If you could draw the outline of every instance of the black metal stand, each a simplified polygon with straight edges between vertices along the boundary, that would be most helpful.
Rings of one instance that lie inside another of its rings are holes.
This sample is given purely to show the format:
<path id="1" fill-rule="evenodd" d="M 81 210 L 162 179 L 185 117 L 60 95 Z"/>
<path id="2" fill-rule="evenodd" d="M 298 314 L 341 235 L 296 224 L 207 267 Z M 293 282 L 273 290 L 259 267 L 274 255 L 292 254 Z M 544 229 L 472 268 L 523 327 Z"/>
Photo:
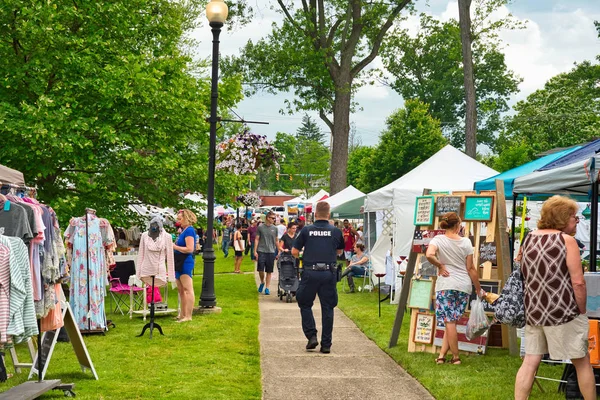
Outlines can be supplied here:
<path id="1" fill-rule="evenodd" d="M 379 317 L 381 317 L 381 303 L 382 302 L 381 295 L 381 287 L 380 278 L 383 276 L 385 276 L 385 274 L 378 274 L 380 273 L 374 275 L 378 278 L 378 305 Z M 387 299 L 389 296 L 385 298 Z"/>
<path id="2" fill-rule="evenodd" d="M 146 329 L 150 328 L 150 334 L 149 336 L 152 340 L 153 330 L 154 328 L 158 329 L 159 333 L 164 336 L 164 334 L 160 325 L 154 322 L 155 310 L 154 297 L 155 277 L 153 274 L 152 279 L 152 284 L 151 288 L 152 292 L 151 294 L 150 315 L 150 322 L 144 325 L 142 332 L 136 336 L 140 337 L 144 335 Z"/>

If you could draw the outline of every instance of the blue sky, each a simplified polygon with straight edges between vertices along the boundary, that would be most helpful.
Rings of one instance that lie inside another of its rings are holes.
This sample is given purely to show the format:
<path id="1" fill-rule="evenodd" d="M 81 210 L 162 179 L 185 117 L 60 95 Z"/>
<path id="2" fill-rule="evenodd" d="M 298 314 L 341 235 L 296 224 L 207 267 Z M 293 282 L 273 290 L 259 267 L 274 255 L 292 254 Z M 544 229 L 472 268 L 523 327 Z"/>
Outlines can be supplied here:
<path id="1" fill-rule="evenodd" d="M 594 59 L 600 52 L 600 43 L 593 24 L 593 20 L 600 20 L 600 0 L 514 0 L 506 8 L 499 11 L 500 16 L 509 12 L 520 20 L 528 20 L 527 29 L 500 33 L 505 46 L 507 65 L 523 78 L 519 93 L 511 99 L 511 103 L 521 100 L 534 91 L 541 88 L 548 79 L 557 74 L 572 69 L 573 63 Z M 378 141 L 379 135 L 385 128 L 385 118 L 403 105 L 403 99 L 389 88 L 377 85 L 361 88 L 356 99 L 363 108 L 350 116 L 364 145 L 375 145 Z M 293 134 L 301 124 L 303 114 L 291 115 L 282 115 L 278 111 L 283 108 L 285 99 L 291 97 L 284 94 L 276 95 L 258 94 L 242 101 L 235 110 L 243 119 L 269 122 L 269 125 L 252 125 L 253 132 L 265 134 L 271 139 L 279 131 Z M 268 1 L 254 0 L 253 6 L 259 12 L 251 24 L 234 32 L 228 32 L 226 26 L 221 36 L 221 54 L 234 55 L 249 39 L 256 40 L 268 33 L 272 22 L 280 21 L 279 15 L 268 9 Z M 430 0 L 428 4 L 424 1 L 415 1 L 417 9 L 442 19 L 457 18 L 457 0 Z M 197 50 L 198 55 L 209 57 L 211 50 L 211 33 L 207 26 L 194 32 L 194 37 L 202 43 Z M 409 28 L 416 28 L 418 20 L 417 16 L 409 17 L 405 24 Z M 329 131 L 314 112 L 311 117 L 320 124 L 324 133 Z"/>

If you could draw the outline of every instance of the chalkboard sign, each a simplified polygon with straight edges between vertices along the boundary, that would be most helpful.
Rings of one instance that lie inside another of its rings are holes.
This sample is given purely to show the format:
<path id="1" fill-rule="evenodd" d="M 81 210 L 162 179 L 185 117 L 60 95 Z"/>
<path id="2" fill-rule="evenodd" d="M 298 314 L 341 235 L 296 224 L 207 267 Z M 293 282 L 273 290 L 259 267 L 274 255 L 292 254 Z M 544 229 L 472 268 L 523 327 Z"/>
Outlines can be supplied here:
<path id="1" fill-rule="evenodd" d="M 411 283 L 411 288 L 408 303 L 408 307 L 413 308 L 426 309 L 430 309 L 432 294 L 433 284 L 432 280 L 423 280 L 413 280 Z"/>
<path id="2" fill-rule="evenodd" d="M 490 196 L 465 196 L 465 202 L 464 221 L 492 221 L 492 213 L 493 207 L 494 197 Z"/>
<path id="3" fill-rule="evenodd" d="M 495 242 L 481 242 L 479 249 L 479 263 L 482 263 L 488 261 L 492 262 L 495 266 L 497 263 L 497 251 Z"/>
<path id="4" fill-rule="evenodd" d="M 457 196 L 438 196 L 436 203 L 436 216 L 442 216 L 449 212 L 455 212 L 460 215 L 461 205 L 461 197 Z"/>
<path id="5" fill-rule="evenodd" d="M 414 224 L 417 226 L 426 226 L 433 225 L 434 213 L 434 196 L 420 196 L 416 198 L 416 203 L 414 219 Z"/>
<path id="6" fill-rule="evenodd" d="M 490 293 L 500 294 L 502 288 L 500 286 L 501 280 L 486 280 L 480 279 L 480 284 L 482 289 L 486 292 L 492 292 Z M 488 303 L 484 299 L 483 303 L 485 312 L 491 314 L 493 314 L 495 310 L 493 305 Z M 472 287 L 472 292 L 469 299 L 468 308 L 466 309 L 470 310 L 471 301 L 476 299 L 476 294 L 475 289 L 476 288 Z"/>

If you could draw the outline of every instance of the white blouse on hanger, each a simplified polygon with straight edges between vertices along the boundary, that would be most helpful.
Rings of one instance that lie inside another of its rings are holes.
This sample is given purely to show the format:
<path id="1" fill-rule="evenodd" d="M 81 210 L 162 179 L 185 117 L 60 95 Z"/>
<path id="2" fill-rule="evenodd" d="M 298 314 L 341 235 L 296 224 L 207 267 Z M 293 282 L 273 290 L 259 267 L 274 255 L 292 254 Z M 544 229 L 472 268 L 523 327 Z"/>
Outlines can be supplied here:
<path id="1" fill-rule="evenodd" d="M 152 275 L 155 279 L 154 286 L 164 286 L 168 281 L 173 282 L 175 279 L 173 245 L 172 239 L 170 234 L 163 230 L 155 241 L 148 234 L 148 232 L 144 232 L 141 237 L 138 257 L 136 265 L 136 274 L 145 284 L 152 285 Z"/>

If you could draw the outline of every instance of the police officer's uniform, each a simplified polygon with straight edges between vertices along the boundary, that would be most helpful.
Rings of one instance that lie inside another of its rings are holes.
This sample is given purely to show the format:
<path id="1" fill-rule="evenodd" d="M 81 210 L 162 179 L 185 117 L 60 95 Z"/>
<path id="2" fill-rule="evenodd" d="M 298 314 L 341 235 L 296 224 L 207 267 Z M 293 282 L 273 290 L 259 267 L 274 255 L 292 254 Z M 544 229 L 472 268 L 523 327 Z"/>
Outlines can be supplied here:
<path id="1" fill-rule="evenodd" d="M 298 235 L 294 242 L 294 248 L 300 251 L 304 247 L 303 260 L 303 270 L 299 287 L 296 294 L 297 301 L 301 311 L 303 332 L 309 341 L 308 349 L 316 347 L 316 343 L 310 348 L 310 339 L 318 335 L 312 310 L 315 297 L 318 293 L 322 311 L 322 320 L 321 351 L 328 352 L 332 342 L 332 334 L 334 315 L 334 309 L 337 305 L 338 299 L 336 286 L 337 282 L 337 273 L 336 266 L 337 250 L 344 250 L 344 242 L 342 232 L 337 228 L 330 225 L 328 220 L 317 220 L 314 224 L 304 227 Z"/>

